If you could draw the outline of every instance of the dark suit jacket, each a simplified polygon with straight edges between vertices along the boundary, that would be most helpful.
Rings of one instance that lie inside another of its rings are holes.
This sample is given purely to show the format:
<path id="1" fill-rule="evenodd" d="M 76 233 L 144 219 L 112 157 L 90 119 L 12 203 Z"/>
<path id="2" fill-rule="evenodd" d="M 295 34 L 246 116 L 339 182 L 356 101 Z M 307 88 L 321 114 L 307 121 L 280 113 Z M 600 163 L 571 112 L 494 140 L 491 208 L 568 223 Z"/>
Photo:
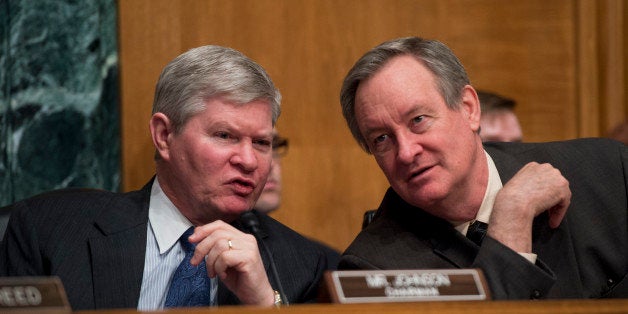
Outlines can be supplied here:
<path id="1" fill-rule="evenodd" d="M 148 215 L 151 182 L 141 190 L 123 194 L 94 190 L 61 190 L 40 195 L 14 204 L 8 228 L 0 250 L 0 276 L 46 276 L 55 275 L 61 278 L 73 310 L 113 308 L 136 308 L 139 298 L 145 259 Z M 272 254 L 278 270 L 281 282 L 290 303 L 311 302 L 315 300 L 326 263 L 325 255 L 308 240 L 270 217 L 258 215 L 264 243 Z M 219 305 L 241 303 L 227 288 L 219 284 L 217 301 Z M 277 285 L 269 270 L 269 258 L 264 249 L 260 251 L 271 285 L 277 290 Z M 239 222 L 233 222 L 234 227 L 241 228 Z"/>
<path id="2" fill-rule="evenodd" d="M 537 216 L 533 225 L 533 251 L 539 257 L 535 266 L 518 254 L 487 235 L 480 248 L 455 230 L 449 223 L 405 202 L 390 188 L 386 194 L 372 223 L 365 228 L 343 254 L 339 269 L 414 269 L 443 268 L 479 268 L 483 270 L 495 299 L 628 297 L 628 203 L 627 199 L 628 153 L 625 145 L 609 140 L 585 139 L 564 142 L 528 144 L 516 143 L 500 143 L 486 144 L 485 148 L 494 161 L 504 184 L 528 162 L 535 161 L 554 165 L 570 183 L 572 194 L 571 204 L 565 217 L 558 229 L 549 229 L 546 214 Z"/>

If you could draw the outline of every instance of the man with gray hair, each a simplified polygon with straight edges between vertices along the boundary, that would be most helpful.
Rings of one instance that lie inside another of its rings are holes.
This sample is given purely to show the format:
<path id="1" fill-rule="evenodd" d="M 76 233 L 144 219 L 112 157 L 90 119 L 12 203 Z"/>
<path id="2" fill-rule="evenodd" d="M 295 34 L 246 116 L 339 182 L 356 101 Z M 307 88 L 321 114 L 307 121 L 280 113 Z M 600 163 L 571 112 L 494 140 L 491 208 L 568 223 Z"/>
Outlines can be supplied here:
<path id="1" fill-rule="evenodd" d="M 157 84 L 149 127 L 155 149 L 156 174 L 143 189 L 123 194 L 97 190 L 59 190 L 14 203 L 5 239 L 0 249 L 0 276 L 59 276 L 73 309 L 132 308 L 151 310 L 167 307 L 242 304 L 267 306 L 314 301 L 325 266 L 325 255 L 308 240 L 270 217 L 250 213 L 268 177 L 273 154 L 273 128 L 280 113 L 280 94 L 263 68 L 239 52 L 232 49 L 216 46 L 205 46 L 190 50 L 170 62 L 163 70 Z"/>
<path id="2" fill-rule="evenodd" d="M 450 49 L 438 41 L 411 37 L 392 40 L 375 47 L 360 58 L 346 76 L 340 93 L 343 114 L 353 135 L 366 152 L 372 154 L 391 185 L 374 217 L 343 254 L 338 269 L 419 269 L 480 268 L 484 273 L 493 297 L 499 299 L 628 297 L 628 213 L 627 208 L 628 148 L 620 143 L 605 139 L 586 139 L 549 143 L 483 143 L 478 133 L 480 126 L 480 103 L 463 67 Z"/>

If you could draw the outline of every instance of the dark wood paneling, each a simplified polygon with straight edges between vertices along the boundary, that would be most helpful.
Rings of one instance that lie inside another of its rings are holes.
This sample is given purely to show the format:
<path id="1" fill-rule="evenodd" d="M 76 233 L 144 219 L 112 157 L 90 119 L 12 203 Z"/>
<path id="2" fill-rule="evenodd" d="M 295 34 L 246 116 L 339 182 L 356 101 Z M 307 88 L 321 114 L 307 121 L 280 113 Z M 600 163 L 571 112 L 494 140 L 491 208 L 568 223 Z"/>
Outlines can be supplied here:
<path id="1" fill-rule="evenodd" d="M 178 54 L 192 47 L 208 44 L 226 45 L 240 50 L 266 68 L 283 94 L 283 113 L 278 124 L 279 131 L 291 140 L 290 152 L 283 162 L 285 191 L 283 207 L 273 216 L 299 231 L 343 250 L 359 231 L 363 212 L 378 205 L 388 184 L 373 160 L 354 143 L 340 113 L 338 94 L 343 77 L 356 59 L 373 46 L 391 38 L 414 35 L 441 40 L 450 46 L 463 61 L 475 86 L 508 95 L 519 102 L 517 109 L 527 141 L 546 141 L 573 138 L 583 135 L 602 135 L 601 126 L 595 123 L 582 133 L 585 110 L 601 117 L 600 109 L 583 99 L 594 100 L 600 88 L 581 89 L 588 81 L 584 77 L 594 74 L 593 81 L 597 82 L 601 64 L 591 61 L 587 53 L 597 53 L 597 49 L 587 50 L 589 42 L 583 44 L 578 26 L 582 18 L 594 21 L 598 13 L 587 11 L 586 6 L 595 6 L 584 0 L 538 0 L 516 1 L 490 0 L 235 0 L 229 1 L 207 0 L 135 0 L 119 2 L 122 90 L 124 186 L 126 190 L 138 188 L 153 175 L 153 150 L 147 128 L 155 82 L 162 67 Z M 627 112 L 625 103 L 612 110 Z M 604 0 L 612 5 L 618 0 Z M 592 39 L 594 45 L 598 45 L 597 37 Z"/>

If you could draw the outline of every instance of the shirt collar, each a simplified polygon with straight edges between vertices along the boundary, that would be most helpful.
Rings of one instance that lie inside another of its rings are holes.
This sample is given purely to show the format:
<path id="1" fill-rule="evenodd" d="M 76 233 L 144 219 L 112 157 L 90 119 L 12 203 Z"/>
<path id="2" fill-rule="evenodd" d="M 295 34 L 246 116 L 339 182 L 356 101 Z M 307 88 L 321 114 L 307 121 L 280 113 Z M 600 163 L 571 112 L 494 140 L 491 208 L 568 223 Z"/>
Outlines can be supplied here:
<path id="1" fill-rule="evenodd" d="M 468 227 L 473 221 L 478 220 L 487 224 L 491 215 L 496 196 L 503 186 L 502 182 L 494 162 L 488 153 L 484 151 L 487 160 L 488 176 L 487 188 L 482 202 L 475 219 L 455 226 L 455 229 L 464 234 L 466 234 Z"/>
<path id="2" fill-rule="evenodd" d="M 163 191 L 156 176 L 151 189 L 149 209 L 149 220 L 153 230 L 159 250 L 160 254 L 167 252 L 173 245 L 177 243 L 180 237 L 192 224 L 186 217 L 182 215 L 176 207 Z"/>

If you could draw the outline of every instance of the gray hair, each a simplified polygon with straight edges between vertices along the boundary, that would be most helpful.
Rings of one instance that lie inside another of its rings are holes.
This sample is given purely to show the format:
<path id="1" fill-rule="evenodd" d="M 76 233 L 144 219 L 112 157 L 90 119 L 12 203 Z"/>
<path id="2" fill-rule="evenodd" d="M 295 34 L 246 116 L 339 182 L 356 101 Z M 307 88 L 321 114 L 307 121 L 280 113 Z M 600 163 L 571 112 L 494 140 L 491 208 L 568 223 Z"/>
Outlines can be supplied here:
<path id="1" fill-rule="evenodd" d="M 435 76 L 438 89 L 449 108 L 456 109 L 460 108 L 461 93 L 465 85 L 470 84 L 467 74 L 461 63 L 451 50 L 441 42 L 417 37 L 406 37 L 385 42 L 370 50 L 358 60 L 345 77 L 340 95 L 340 99 L 343 115 L 353 136 L 366 152 L 370 153 L 366 140 L 360 132 L 355 115 L 355 94 L 361 82 L 370 78 L 390 60 L 397 56 L 408 55 L 412 56 L 420 62 Z"/>
<path id="2" fill-rule="evenodd" d="M 179 132 L 189 119 L 205 109 L 205 101 L 213 97 L 222 96 L 229 100 L 239 104 L 245 104 L 253 101 L 262 100 L 268 101 L 272 110 L 272 122 L 274 126 L 280 114 L 281 95 L 266 72 L 261 66 L 238 51 L 230 48 L 209 45 L 192 49 L 182 54 L 173 60 L 163 69 L 156 86 L 152 113 L 160 112 L 166 115 L 172 122 L 175 132 Z"/>

